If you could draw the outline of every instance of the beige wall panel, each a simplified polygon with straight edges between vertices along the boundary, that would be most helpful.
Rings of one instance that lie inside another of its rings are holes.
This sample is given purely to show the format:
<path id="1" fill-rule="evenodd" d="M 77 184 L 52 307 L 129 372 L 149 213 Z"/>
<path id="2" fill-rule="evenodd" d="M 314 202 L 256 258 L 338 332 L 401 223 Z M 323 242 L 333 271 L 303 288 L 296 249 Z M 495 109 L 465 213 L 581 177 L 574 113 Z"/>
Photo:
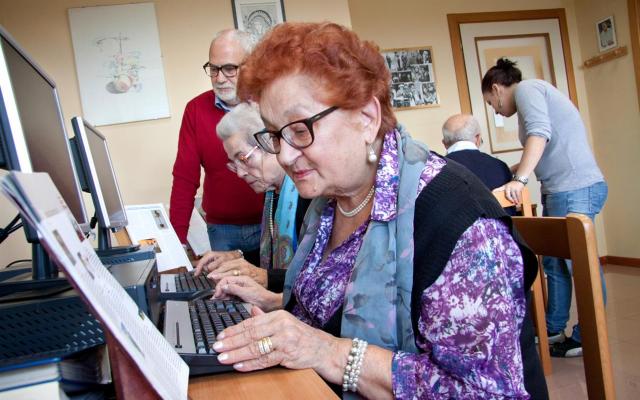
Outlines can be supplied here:
<path id="1" fill-rule="evenodd" d="M 623 257 L 640 258 L 640 248 L 638 238 L 640 226 L 640 179 L 637 172 L 640 168 L 640 113 L 632 58 L 630 54 L 583 70 L 589 106 L 592 137 L 597 159 L 609 184 L 609 197 L 604 212 L 608 250 L 608 254 Z M 618 46 L 627 46 L 631 52 L 627 0 L 584 0 L 576 2 L 575 10 L 578 23 L 579 43 L 584 57 L 575 63 L 580 66 L 583 61 L 599 54 L 596 39 L 595 22 L 613 14 L 616 30 Z"/>
<path id="2" fill-rule="evenodd" d="M 575 8 L 578 3 L 582 9 L 590 7 L 581 3 L 568 0 L 540 0 L 532 7 L 531 2 L 524 0 L 503 1 L 499 0 L 486 0 L 479 2 L 471 2 L 463 0 L 453 0 L 445 2 L 434 0 L 407 0 L 390 2 L 382 0 L 350 0 L 349 3 L 353 29 L 363 37 L 377 42 L 381 48 L 393 48 L 432 45 L 441 106 L 436 108 L 402 111 L 397 114 L 400 122 L 405 125 L 414 136 L 427 143 L 433 150 L 443 153 L 445 149 L 441 143 L 441 125 L 450 115 L 460 112 L 460 107 L 446 15 L 452 13 L 488 12 L 554 8 L 564 8 L 566 13 L 578 100 L 578 106 L 588 132 L 592 133 L 590 109 L 585 82 L 585 71 L 579 67 L 584 59 L 581 49 L 581 38 L 585 36 L 585 32 L 579 31 Z M 611 229 L 605 231 L 604 226 L 607 222 L 608 211 L 614 202 L 610 199 L 603 214 L 595 221 L 600 255 L 619 255 L 608 249 L 608 235 Z M 598 161 L 609 181 L 616 180 L 607 170 L 604 155 L 590 137 Z M 638 228 L 638 224 L 630 221 L 621 221 L 625 226 L 625 233 Z M 619 256 L 638 257 L 640 249 L 636 249 L 633 256 L 625 250 Z M 624 159 L 637 168 L 638 156 L 634 160 Z M 595 46 L 595 33 L 589 31 L 589 37 L 593 37 L 593 46 Z M 619 19 L 627 18 L 625 14 L 615 18 L 617 25 Z M 628 73 L 628 85 L 632 82 L 633 76 Z M 636 137 L 640 136 L 636 121 L 635 126 Z M 616 0 L 616 3 L 624 4 L 624 0 Z M 615 163 L 615 156 L 607 162 Z M 608 3 L 592 0 L 591 3 Z M 638 146 L 627 151 L 637 151 Z"/>
<path id="3" fill-rule="evenodd" d="M 107 138 L 125 204 L 168 202 L 171 188 L 171 171 L 176 151 L 178 133 L 185 104 L 196 95 L 210 88 L 210 82 L 200 67 L 207 59 L 210 40 L 217 31 L 234 26 L 230 0 L 158 0 L 154 1 L 164 68 L 171 118 L 100 127 L 99 129 Z M 18 42 L 44 69 L 58 85 L 62 108 L 68 132 L 72 136 L 70 118 L 82 113 L 67 11 L 70 8 L 86 6 L 124 4 L 135 2 L 116 0 L 105 1 L 87 0 L 24 0 L 20 1 L 0 0 L 0 22 Z M 347 0 L 327 0 L 320 2 L 310 2 L 302 0 L 285 0 L 285 12 L 288 19 L 299 21 L 332 21 L 347 25 L 351 25 Z M 18 232 L 0 246 L 0 268 L 17 258 L 30 258 L 30 248 L 25 244 L 23 232 Z M 0 224 L 7 224 L 17 211 L 0 195 Z"/>

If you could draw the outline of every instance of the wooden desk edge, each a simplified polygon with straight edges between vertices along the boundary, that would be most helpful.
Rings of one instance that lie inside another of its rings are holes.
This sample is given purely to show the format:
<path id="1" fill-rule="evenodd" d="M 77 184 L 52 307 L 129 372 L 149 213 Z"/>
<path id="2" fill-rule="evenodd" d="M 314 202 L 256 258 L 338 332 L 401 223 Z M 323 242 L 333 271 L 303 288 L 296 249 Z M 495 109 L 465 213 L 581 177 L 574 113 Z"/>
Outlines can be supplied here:
<path id="1" fill-rule="evenodd" d="M 328 385 L 324 382 L 316 372 L 310 369 L 300 370 L 291 370 L 280 367 L 276 367 L 265 370 L 246 373 L 235 372 L 191 378 L 189 384 L 189 397 L 193 400 L 221 398 L 232 399 L 258 399 L 262 400 L 296 398 L 301 398 L 306 400 L 323 399 L 334 399 L 338 398 Z"/>

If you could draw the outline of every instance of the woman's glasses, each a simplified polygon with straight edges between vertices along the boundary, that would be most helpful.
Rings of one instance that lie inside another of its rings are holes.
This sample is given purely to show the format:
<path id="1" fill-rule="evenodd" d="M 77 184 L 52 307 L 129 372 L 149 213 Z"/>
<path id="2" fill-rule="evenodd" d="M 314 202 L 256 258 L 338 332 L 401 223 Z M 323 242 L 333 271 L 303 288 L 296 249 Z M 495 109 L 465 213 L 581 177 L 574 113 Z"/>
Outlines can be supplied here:
<path id="1" fill-rule="evenodd" d="M 227 168 L 233 172 L 237 172 L 238 167 L 245 168 L 249 166 L 250 159 L 254 154 L 256 150 L 260 148 L 260 146 L 256 145 L 250 151 L 243 155 L 242 154 L 238 156 L 233 160 L 227 163 Z"/>
<path id="2" fill-rule="evenodd" d="M 266 129 L 266 128 L 254 134 L 254 136 L 261 148 L 272 154 L 278 154 L 280 151 L 280 139 L 282 139 L 291 146 L 297 149 L 302 149 L 310 146 L 314 140 L 313 124 L 317 121 L 338 109 L 336 106 L 332 106 L 308 118 L 291 122 L 280 129 L 275 131 Z"/>

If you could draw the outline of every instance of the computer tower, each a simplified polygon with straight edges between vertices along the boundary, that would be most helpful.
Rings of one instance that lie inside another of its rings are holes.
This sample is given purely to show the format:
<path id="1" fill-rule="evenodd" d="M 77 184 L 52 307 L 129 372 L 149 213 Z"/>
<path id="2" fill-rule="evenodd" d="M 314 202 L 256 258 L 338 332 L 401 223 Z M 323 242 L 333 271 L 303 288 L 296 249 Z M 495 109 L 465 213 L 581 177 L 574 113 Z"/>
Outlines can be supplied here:
<path id="1" fill-rule="evenodd" d="M 156 326 L 160 316 L 159 285 L 159 276 L 157 270 L 156 258 L 153 259 L 116 264 L 106 266 L 114 277 L 122 286 L 135 302 L 141 311 L 145 313 L 152 321 Z"/>

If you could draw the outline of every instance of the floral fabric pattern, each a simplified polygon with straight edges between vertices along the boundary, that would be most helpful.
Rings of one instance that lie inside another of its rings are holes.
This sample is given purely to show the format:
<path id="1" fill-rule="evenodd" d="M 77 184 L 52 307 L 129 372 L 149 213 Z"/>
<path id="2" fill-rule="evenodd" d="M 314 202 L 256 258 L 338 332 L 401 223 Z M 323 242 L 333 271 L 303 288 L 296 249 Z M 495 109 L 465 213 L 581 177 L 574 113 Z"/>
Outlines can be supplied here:
<path id="1" fill-rule="evenodd" d="M 458 398 L 481 399 L 529 398 L 524 388 L 521 353 L 518 339 L 525 310 L 523 266 L 520 250 L 510 236 L 507 227 L 501 221 L 489 219 L 479 219 L 462 234 L 441 276 L 422 293 L 421 316 L 418 323 L 417 345 L 425 353 L 415 354 L 400 352 L 394 353 L 393 366 L 393 390 L 397 399 L 424 398 Z"/>
<path id="2" fill-rule="evenodd" d="M 393 354 L 392 379 L 393 391 L 396 398 L 529 398 L 524 388 L 521 356 L 518 338 L 525 309 L 523 285 L 523 263 L 519 250 L 502 221 L 479 218 L 459 239 L 440 277 L 422 294 L 416 343 L 423 353 L 417 354 L 398 351 Z M 322 256 L 330 237 L 335 211 L 335 200 L 329 200 L 321 215 L 319 228 L 313 248 L 293 283 L 292 289 L 297 301 L 292 311 L 295 316 L 314 327 L 321 328 L 342 306 L 357 257 L 370 221 L 389 221 L 397 217 L 398 188 L 399 182 L 398 145 L 394 131 L 385 136 L 376 177 L 374 201 L 370 218 L 322 261 Z M 422 191 L 445 166 L 446 160 L 432 152 L 419 179 L 418 192 Z"/>

